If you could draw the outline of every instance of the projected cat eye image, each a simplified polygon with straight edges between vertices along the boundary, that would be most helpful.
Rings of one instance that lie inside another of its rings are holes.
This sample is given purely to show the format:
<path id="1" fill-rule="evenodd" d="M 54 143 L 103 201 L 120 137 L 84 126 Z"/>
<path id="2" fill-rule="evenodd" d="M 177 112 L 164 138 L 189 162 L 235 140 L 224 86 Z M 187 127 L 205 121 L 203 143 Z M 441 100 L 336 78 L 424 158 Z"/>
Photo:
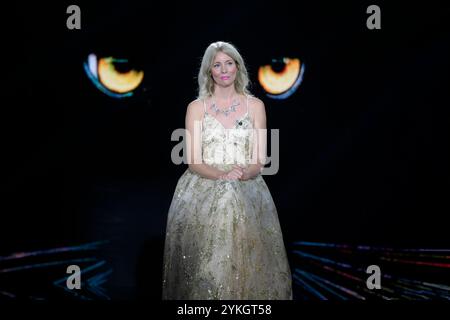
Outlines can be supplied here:
<path id="1" fill-rule="evenodd" d="M 297 58 L 289 58 L 285 57 L 280 59 L 274 59 L 271 64 L 260 66 L 258 72 L 258 81 L 265 91 L 267 96 L 274 99 L 285 99 L 291 96 L 298 88 L 303 80 L 304 64 Z"/>
<path id="2" fill-rule="evenodd" d="M 99 58 L 94 54 L 90 54 L 83 65 L 85 72 L 94 85 L 102 92 L 111 97 L 116 98 L 123 98 L 130 97 L 134 94 L 134 90 L 141 84 L 144 76 L 144 72 L 133 69 L 128 60 L 111 57 L 105 57 Z"/>

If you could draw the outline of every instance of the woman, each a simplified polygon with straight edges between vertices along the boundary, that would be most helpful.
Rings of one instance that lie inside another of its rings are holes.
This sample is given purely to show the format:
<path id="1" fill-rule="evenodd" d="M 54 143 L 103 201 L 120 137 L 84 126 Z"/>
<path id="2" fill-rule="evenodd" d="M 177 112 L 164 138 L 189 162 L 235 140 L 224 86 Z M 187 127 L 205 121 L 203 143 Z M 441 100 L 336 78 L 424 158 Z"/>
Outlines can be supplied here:
<path id="1" fill-rule="evenodd" d="M 198 77 L 199 87 L 199 98 L 188 105 L 186 114 L 187 156 L 189 167 L 178 180 L 168 215 L 164 254 L 163 275 L 163 299 L 265 300 L 292 299 L 291 275 L 276 209 L 269 190 L 261 174 L 265 162 L 266 134 L 265 108 L 262 101 L 250 95 L 247 88 L 249 81 L 245 65 L 241 56 L 234 46 L 225 42 L 214 42 L 207 48 L 203 57 Z"/>

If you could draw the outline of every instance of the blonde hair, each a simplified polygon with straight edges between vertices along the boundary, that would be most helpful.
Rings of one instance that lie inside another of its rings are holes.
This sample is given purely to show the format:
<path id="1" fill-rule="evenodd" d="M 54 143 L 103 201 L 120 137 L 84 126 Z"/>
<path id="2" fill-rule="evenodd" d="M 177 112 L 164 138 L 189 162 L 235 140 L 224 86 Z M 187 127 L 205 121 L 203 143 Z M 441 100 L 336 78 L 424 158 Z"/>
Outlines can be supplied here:
<path id="1" fill-rule="evenodd" d="M 219 41 L 209 45 L 204 54 L 202 60 L 198 76 L 198 99 L 201 99 L 209 97 L 214 93 L 214 81 L 211 75 L 211 69 L 213 65 L 215 56 L 219 52 L 223 52 L 232 58 L 236 64 L 237 68 L 236 78 L 234 83 L 237 94 L 252 95 L 248 89 L 250 83 L 247 70 L 242 57 L 236 48 L 231 43 Z"/>

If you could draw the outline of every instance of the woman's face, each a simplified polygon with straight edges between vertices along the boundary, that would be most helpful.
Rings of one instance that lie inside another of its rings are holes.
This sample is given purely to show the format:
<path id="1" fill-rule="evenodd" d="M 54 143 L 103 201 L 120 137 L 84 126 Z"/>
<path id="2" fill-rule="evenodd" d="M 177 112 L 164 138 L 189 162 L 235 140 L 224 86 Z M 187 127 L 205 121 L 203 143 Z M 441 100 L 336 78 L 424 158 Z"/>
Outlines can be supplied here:
<path id="1" fill-rule="evenodd" d="M 211 69 L 211 73 L 214 80 L 216 84 L 226 87 L 234 83 L 236 76 L 237 71 L 237 67 L 235 61 L 231 57 L 224 53 L 219 51 L 216 55 L 213 61 L 213 64 Z"/>

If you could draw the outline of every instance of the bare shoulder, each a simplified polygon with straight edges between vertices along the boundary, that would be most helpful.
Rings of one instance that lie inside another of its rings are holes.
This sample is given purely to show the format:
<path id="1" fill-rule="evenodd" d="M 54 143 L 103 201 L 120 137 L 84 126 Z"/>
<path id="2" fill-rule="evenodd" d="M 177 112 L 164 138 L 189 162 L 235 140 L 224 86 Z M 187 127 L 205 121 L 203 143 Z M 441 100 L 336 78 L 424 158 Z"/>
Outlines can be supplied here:
<path id="1" fill-rule="evenodd" d="M 201 115 L 203 111 L 203 101 L 199 99 L 197 99 L 192 101 L 188 104 L 186 112 L 193 115 Z"/>
<path id="2" fill-rule="evenodd" d="M 254 96 L 250 96 L 249 99 L 249 108 L 252 110 L 253 114 L 258 114 L 265 113 L 265 106 L 262 100 Z"/>

